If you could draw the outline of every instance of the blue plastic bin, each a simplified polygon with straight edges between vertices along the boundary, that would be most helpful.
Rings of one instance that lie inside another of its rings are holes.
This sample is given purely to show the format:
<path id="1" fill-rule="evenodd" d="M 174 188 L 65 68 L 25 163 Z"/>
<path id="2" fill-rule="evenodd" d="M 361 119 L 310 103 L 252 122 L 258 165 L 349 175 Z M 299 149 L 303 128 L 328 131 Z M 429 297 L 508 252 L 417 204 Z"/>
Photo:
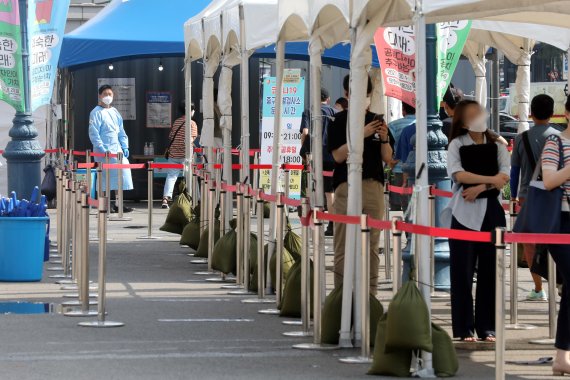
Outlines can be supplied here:
<path id="1" fill-rule="evenodd" d="M 0 217 L 0 281 L 20 282 L 29 281 L 41 281 L 42 277 L 44 258 L 45 240 L 48 217 Z"/>

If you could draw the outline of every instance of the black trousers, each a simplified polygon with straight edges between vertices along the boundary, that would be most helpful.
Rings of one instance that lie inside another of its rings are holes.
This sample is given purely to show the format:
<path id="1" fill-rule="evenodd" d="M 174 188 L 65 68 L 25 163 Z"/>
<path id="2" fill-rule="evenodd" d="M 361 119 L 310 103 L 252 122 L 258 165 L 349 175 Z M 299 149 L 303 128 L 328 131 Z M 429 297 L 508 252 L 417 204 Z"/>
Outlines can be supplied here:
<path id="1" fill-rule="evenodd" d="M 570 351 L 570 264 L 570 245 L 549 245 L 548 249 L 557 266 L 557 272 L 562 278 L 563 286 L 557 325 L 557 330 L 555 342 L 555 347 L 562 350 Z M 561 233 L 570 234 L 570 213 L 564 211 L 561 216 Z"/>
<path id="2" fill-rule="evenodd" d="M 452 328 L 454 337 L 470 337 L 476 335 L 482 339 L 491 334 L 495 334 L 495 279 L 496 253 L 494 245 L 490 243 L 471 242 L 449 239 L 450 257 Z M 487 207 L 481 231 L 491 231 L 498 227 L 506 227 L 505 213 L 498 199 L 488 199 Z M 477 282 L 475 304 L 475 313 L 473 309 L 473 277 L 477 267 Z M 453 218 L 451 229 L 470 230 Z"/>

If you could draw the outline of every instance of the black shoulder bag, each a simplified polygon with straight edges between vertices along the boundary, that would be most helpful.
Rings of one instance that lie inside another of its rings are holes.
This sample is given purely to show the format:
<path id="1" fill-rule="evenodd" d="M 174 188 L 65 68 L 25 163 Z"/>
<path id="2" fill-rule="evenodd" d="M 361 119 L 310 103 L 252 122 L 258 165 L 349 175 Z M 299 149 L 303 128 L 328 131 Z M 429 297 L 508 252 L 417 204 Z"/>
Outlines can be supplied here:
<path id="1" fill-rule="evenodd" d="M 169 160 L 170 150 L 170 149 L 175 140 L 177 135 L 181 128 L 185 125 L 185 120 L 178 128 L 175 132 L 175 133 L 168 146 L 164 154 L 165 159 Z"/>

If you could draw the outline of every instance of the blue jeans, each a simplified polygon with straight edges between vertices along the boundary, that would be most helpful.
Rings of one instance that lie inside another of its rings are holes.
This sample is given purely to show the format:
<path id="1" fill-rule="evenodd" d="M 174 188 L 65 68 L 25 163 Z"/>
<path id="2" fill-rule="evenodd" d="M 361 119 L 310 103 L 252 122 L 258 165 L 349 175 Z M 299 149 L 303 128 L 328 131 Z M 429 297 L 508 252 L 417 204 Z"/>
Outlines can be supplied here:
<path id="1" fill-rule="evenodd" d="M 182 171 L 181 169 L 166 169 L 167 174 L 163 194 L 163 198 L 167 197 L 172 198 L 173 191 L 175 183 L 179 176 Z M 169 158 L 168 161 L 169 164 L 183 164 L 185 160 L 181 159 Z"/>
<path id="2" fill-rule="evenodd" d="M 557 271 L 563 280 L 562 294 L 560 303 L 560 307 L 558 316 L 557 329 L 555 343 L 555 348 L 570 352 L 570 263 L 570 245 L 548 245 L 548 249 L 557 266 Z M 566 212 L 562 212 L 561 219 L 561 233 L 566 234 L 570 234 L 570 213 Z"/>

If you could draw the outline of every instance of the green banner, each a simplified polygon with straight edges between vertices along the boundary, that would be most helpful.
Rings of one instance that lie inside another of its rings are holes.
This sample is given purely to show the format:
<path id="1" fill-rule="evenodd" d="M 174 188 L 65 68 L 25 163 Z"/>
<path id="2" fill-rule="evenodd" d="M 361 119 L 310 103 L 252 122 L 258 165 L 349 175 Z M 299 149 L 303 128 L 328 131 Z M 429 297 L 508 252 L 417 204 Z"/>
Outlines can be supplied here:
<path id="1" fill-rule="evenodd" d="M 454 21 L 456 22 L 437 23 L 438 51 L 438 71 L 437 75 L 438 95 L 438 104 L 440 103 L 451 81 L 451 79 L 458 63 L 471 28 L 471 21 Z"/>
<path id="2" fill-rule="evenodd" d="M 18 111 L 24 111 L 25 107 L 24 102 L 24 85 L 23 78 L 20 21 L 20 17 L 18 5 L 18 0 L 0 0 L 0 99 L 11 105 Z"/>

